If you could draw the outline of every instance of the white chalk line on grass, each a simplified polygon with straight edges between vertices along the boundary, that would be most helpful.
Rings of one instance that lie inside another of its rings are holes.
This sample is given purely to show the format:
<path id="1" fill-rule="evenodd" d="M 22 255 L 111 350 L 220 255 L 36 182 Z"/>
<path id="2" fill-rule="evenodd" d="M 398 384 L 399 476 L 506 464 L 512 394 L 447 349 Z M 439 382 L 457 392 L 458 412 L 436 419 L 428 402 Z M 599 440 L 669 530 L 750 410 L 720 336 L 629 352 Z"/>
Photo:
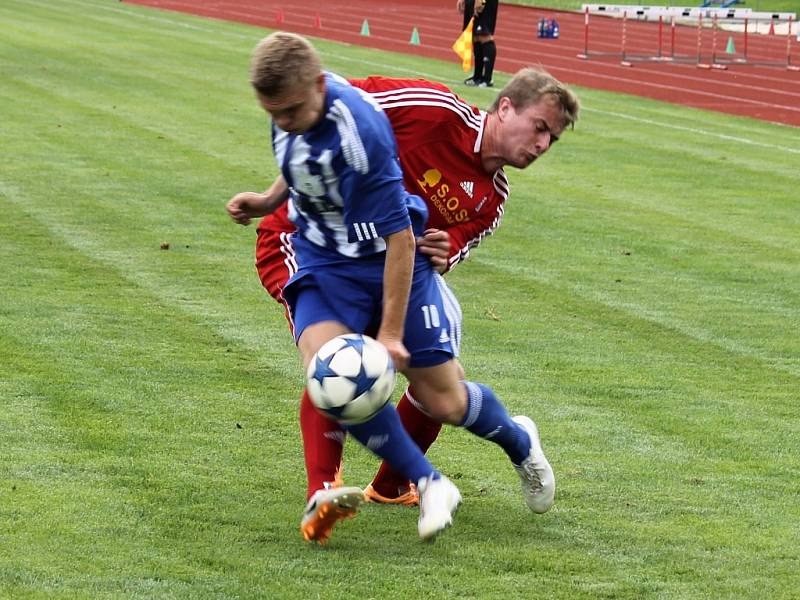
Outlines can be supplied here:
<path id="1" fill-rule="evenodd" d="M 662 128 L 668 128 L 706 136 L 715 137 L 722 140 L 746 144 L 773 150 L 777 150 L 794 154 L 800 154 L 800 149 L 793 148 L 755 141 L 746 138 L 719 133 L 696 128 L 673 124 L 668 122 L 658 121 L 628 114 L 614 112 L 597 109 L 583 107 L 580 109 L 584 112 L 595 113 L 633 121 L 655 126 Z"/>
<path id="2" fill-rule="evenodd" d="M 758 141 L 739 136 L 735 136 L 703 129 L 678 125 L 665 121 L 661 121 L 600 109 L 583 106 L 582 111 L 619 118 L 664 128 L 668 128 L 715 138 L 726 141 L 740 143 L 792 154 L 800 154 L 800 148 L 795 148 Z M 80 5 L 89 5 L 109 11 L 137 17 L 147 21 L 152 21 L 207 33 L 227 35 L 239 39 L 251 40 L 255 37 L 231 31 L 208 28 L 193 24 L 185 23 L 177 19 L 172 19 L 162 16 L 148 15 L 86 0 L 62 0 L 62 2 Z M 408 69 L 380 62 L 357 58 L 349 58 L 350 62 L 377 67 L 379 71 L 385 73 L 387 71 L 431 78 L 436 76 L 429 72 L 421 72 L 417 69 Z M 43 0 L 39 3 L 50 7 L 50 3 Z"/>

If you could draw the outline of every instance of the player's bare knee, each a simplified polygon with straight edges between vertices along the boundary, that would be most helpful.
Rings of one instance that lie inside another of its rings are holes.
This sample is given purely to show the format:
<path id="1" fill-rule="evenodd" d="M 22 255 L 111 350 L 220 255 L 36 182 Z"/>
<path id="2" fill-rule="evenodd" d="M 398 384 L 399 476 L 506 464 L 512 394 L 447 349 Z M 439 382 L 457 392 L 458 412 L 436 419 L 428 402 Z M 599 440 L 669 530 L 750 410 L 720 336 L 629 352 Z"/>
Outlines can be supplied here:
<path id="1" fill-rule="evenodd" d="M 464 381 L 466 378 L 466 374 L 464 369 L 460 362 L 456 362 L 457 373 L 459 382 L 460 381 Z"/>
<path id="2" fill-rule="evenodd" d="M 307 368 L 309 362 L 313 356 L 324 343 L 336 336 L 350 332 L 343 324 L 333 321 L 322 321 L 308 326 L 301 334 L 297 344 L 299 350 L 303 361 L 304 367 Z"/>
<path id="3" fill-rule="evenodd" d="M 447 387 L 424 387 L 420 390 L 415 385 L 416 397 L 433 419 L 443 423 L 458 425 L 462 422 L 466 411 L 467 401 L 466 393 L 461 382 Z"/>
<path id="4" fill-rule="evenodd" d="M 467 399 L 466 391 L 461 380 L 463 376 L 463 370 L 457 360 L 451 360 L 445 363 L 431 367 L 406 369 L 405 374 L 413 387 L 415 398 L 435 420 L 443 423 L 460 424 L 466 411 Z"/>
<path id="5" fill-rule="evenodd" d="M 442 423 L 454 425 L 458 425 L 462 422 L 465 413 L 466 405 L 458 402 L 458 400 L 451 397 L 441 397 L 434 400 L 431 406 L 425 406 L 426 410 L 431 416 L 435 420 Z"/>

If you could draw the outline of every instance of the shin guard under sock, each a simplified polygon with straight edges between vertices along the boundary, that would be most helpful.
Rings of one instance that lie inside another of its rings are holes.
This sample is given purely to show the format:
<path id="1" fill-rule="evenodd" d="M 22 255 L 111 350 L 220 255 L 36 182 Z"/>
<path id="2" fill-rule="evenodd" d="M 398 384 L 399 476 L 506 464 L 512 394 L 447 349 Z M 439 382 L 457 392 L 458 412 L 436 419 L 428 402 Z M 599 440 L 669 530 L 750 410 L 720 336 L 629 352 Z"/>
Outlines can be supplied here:
<path id="1" fill-rule="evenodd" d="M 402 396 L 397 406 L 397 411 L 404 428 L 424 454 L 437 437 L 441 429 L 442 425 L 420 410 L 414 403 L 411 387 Z M 407 491 L 409 482 L 405 476 L 392 468 L 385 460 L 381 465 L 372 483 L 373 489 L 379 494 L 388 498 L 395 498 Z"/>
<path id="2" fill-rule="evenodd" d="M 481 437 L 501 446 L 514 464 L 519 465 L 528 455 L 530 451 L 530 439 L 526 431 L 512 420 L 503 406 L 489 387 L 478 383 L 465 381 L 468 397 L 467 408 L 465 416 L 460 426 Z"/>
<path id="3" fill-rule="evenodd" d="M 432 474 L 439 475 L 434 468 L 404 430 L 394 406 L 389 402 L 368 421 L 359 424 L 346 426 L 347 430 L 364 446 L 380 457 L 389 462 L 394 469 L 403 474 L 406 479 L 415 482 Z"/>
<path id="4" fill-rule="evenodd" d="M 324 487 L 325 482 L 334 482 L 341 463 L 345 433 L 339 423 L 325 416 L 314 407 L 306 390 L 304 390 L 300 406 L 300 421 L 307 478 L 307 500 L 318 490 Z"/>

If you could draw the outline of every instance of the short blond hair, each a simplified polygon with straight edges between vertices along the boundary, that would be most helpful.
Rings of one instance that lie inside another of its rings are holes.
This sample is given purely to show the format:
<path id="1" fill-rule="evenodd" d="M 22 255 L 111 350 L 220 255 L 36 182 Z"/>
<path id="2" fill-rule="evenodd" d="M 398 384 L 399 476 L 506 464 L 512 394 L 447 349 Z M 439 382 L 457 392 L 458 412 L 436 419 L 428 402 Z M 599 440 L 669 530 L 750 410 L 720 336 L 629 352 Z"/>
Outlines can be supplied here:
<path id="1" fill-rule="evenodd" d="M 266 96 L 272 96 L 284 93 L 301 85 L 310 85 L 322 72 L 321 62 L 318 53 L 308 40 L 299 35 L 287 32 L 276 32 L 261 40 L 254 49 L 251 60 L 250 79 L 252 86 L 260 93 Z"/>
<path id="2" fill-rule="evenodd" d="M 513 77 L 502 89 L 491 106 L 488 112 L 494 112 L 498 109 L 500 98 L 508 97 L 516 111 L 521 111 L 536 103 L 545 96 L 549 96 L 560 107 L 563 128 L 574 125 L 578 118 L 580 109 L 580 103 L 578 97 L 568 87 L 544 70 L 531 67 L 527 67 L 518 71 Z"/>

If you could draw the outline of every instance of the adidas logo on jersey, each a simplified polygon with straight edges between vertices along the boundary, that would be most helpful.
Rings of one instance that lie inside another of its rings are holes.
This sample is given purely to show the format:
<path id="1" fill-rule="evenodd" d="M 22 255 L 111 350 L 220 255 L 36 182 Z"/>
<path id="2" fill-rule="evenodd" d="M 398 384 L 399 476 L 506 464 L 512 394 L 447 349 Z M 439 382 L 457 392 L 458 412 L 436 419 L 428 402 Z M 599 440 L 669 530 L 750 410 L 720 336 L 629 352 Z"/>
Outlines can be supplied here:
<path id="1" fill-rule="evenodd" d="M 440 335 L 439 339 L 439 343 L 446 343 L 450 341 L 450 338 L 446 329 L 442 329 Z"/>
<path id="2" fill-rule="evenodd" d="M 353 227 L 359 242 L 375 239 L 379 237 L 375 227 L 374 222 L 363 222 L 359 223 L 353 223 Z"/>
<path id="3" fill-rule="evenodd" d="M 468 195 L 471 199 L 473 196 L 474 182 L 471 181 L 467 182 L 465 181 L 460 184 L 462 188 Z"/>

